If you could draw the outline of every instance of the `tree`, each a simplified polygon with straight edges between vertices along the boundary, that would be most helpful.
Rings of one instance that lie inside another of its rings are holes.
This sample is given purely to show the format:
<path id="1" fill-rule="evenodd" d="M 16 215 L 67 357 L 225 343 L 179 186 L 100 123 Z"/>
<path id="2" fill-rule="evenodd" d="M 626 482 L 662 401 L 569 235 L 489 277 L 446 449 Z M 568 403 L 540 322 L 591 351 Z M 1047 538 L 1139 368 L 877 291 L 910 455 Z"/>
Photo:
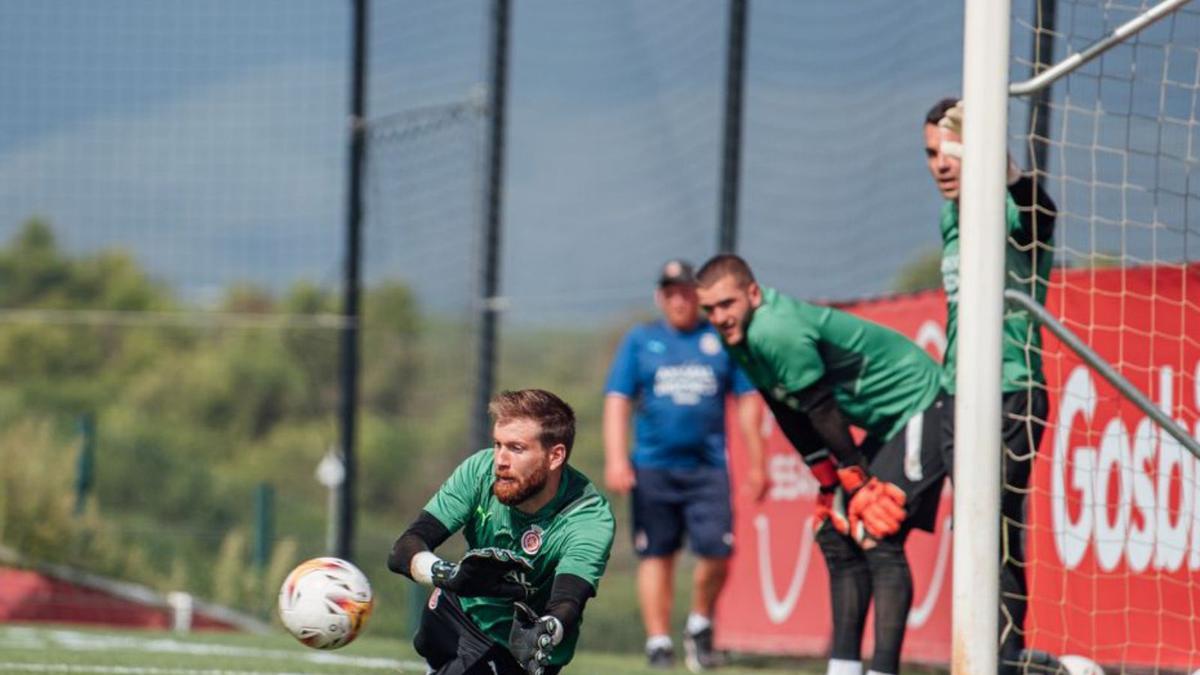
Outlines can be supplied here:
<path id="1" fill-rule="evenodd" d="M 893 284 L 893 290 L 902 293 L 907 293 L 940 288 L 942 283 L 941 276 L 941 257 L 942 253 L 940 248 L 931 248 L 921 252 L 902 267 Z"/>

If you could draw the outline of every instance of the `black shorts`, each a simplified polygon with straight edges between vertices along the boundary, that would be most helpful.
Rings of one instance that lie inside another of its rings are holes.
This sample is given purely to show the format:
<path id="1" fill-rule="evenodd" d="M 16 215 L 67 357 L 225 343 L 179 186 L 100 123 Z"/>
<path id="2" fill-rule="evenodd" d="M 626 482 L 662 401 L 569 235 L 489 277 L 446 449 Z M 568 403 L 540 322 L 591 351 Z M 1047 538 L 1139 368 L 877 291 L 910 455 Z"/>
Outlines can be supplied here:
<path id="1" fill-rule="evenodd" d="M 1002 394 L 1002 417 L 1001 432 L 1004 450 L 1004 460 L 1002 466 L 1004 485 L 1013 491 L 1023 494 L 1027 487 L 1034 456 L 1037 454 L 1045 428 L 1049 409 L 1048 394 L 1042 386 Z M 942 434 L 943 462 L 947 468 L 947 473 L 952 477 L 955 453 L 954 440 L 955 431 L 954 408 L 955 397 L 949 395 L 945 400 L 946 410 L 942 420 Z"/>
<path id="2" fill-rule="evenodd" d="M 704 558 L 728 558 L 732 553 L 732 511 L 730 501 L 729 474 L 725 468 L 699 467 L 690 469 L 636 469 L 636 484 L 633 490 L 632 509 L 634 548 L 640 558 L 672 555 L 680 549 L 685 533 L 692 553 Z"/>
<path id="3" fill-rule="evenodd" d="M 873 445 L 869 438 L 864 442 L 862 449 L 868 461 L 870 474 L 900 487 L 906 495 L 907 526 L 928 531 L 934 530 L 941 488 L 946 473 L 942 453 L 942 417 L 946 409 L 946 397 L 939 396 L 924 412 L 911 418 L 903 429 L 882 445 Z"/>
<path id="4" fill-rule="evenodd" d="M 436 588 L 429 598 L 422 613 L 419 628 L 414 638 L 414 647 L 436 675 L 525 675 L 525 671 L 504 645 L 498 644 L 481 631 L 464 611 L 455 595 Z M 544 671 L 546 675 L 556 675 L 562 668 L 558 666 L 549 666 Z"/>

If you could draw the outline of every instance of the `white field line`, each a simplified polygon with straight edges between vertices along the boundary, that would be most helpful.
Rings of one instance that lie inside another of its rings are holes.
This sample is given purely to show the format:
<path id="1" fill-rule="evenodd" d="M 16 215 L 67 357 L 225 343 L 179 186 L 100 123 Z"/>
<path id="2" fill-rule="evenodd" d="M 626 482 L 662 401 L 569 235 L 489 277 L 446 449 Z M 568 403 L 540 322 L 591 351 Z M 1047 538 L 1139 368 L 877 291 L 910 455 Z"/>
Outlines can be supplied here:
<path id="1" fill-rule="evenodd" d="M 59 649 L 78 652 L 115 651 L 136 651 L 150 653 L 288 660 L 298 660 L 319 665 L 341 665 L 382 670 L 424 672 L 427 665 L 420 661 L 373 657 L 350 656 L 301 648 L 302 651 L 258 648 L 182 641 L 174 638 L 147 638 L 131 636 L 102 635 L 62 629 L 43 630 L 21 627 L 14 627 L 0 630 L 0 648 L 39 649 Z M 73 670 L 43 671 L 37 672 L 157 672 L 214 674 L 235 671 L 193 670 L 134 669 L 130 671 Z M 51 668 L 99 668 L 99 666 L 44 666 Z"/>
<path id="2" fill-rule="evenodd" d="M 5 662 L 0 662 L 0 672 L 9 673 L 69 673 L 115 675 L 307 675 L 299 672 L 208 670 L 150 667 L 100 666 L 48 664 Z"/>

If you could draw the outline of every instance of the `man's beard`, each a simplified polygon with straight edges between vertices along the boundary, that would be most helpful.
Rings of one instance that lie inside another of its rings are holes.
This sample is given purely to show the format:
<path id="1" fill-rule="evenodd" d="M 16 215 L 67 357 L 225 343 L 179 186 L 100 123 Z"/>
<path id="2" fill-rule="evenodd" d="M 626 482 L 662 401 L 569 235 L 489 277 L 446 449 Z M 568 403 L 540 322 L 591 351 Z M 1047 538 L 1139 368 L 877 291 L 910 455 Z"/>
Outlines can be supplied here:
<path id="1" fill-rule="evenodd" d="M 549 460 L 535 468 L 532 474 L 523 478 L 512 476 L 516 479 L 516 483 L 495 481 L 493 485 L 493 493 L 500 502 L 508 506 L 515 506 L 527 500 L 541 490 L 547 483 L 549 472 Z"/>

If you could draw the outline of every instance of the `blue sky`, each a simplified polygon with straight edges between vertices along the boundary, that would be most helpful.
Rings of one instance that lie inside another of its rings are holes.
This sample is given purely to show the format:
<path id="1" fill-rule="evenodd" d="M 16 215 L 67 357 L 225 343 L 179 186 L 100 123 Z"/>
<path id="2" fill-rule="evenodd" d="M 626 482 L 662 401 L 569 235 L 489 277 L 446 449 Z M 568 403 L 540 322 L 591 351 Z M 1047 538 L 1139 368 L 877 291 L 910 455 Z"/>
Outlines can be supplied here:
<path id="1" fill-rule="evenodd" d="M 245 280 L 281 289 L 301 278 L 336 287 L 342 263 L 350 2 L 338 0 L 58 0 L 14 5 L 0 25 L 0 91 L 6 92 L 6 113 L 0 121 L 0 236 L 34 213 L 50 218 L 70 248 L 125 247 L 188 297 L 205 301 L 231 282 Z M 702 261 L 715 247 L 726 11 L 723 2 L 515 0 L 513 21 L 502 287 L 515 321 L 602 317 L 648 305 L 654 271 L 661 261 L 678 255 Z M 920 121 L 933 100 L 961 89 L 961 3 L 939 0 L 826 3 L 753 0 L 750 14 L 740 246 L 765 282 L 804 297 L 845 299 L 887 291 L 904 263 L 937 244 L 937 197 L 923 165 Z M 427 307 L 467 308 L 476 275 L 480 120 L 437 113 L 476 97 L 486 77 L 486 3 L 478 0 L 425 3 L 375 0 L 371 37 L 371 118 L 375 121 L 368 187 L 367 272 L 372 281 L 395 277 L 413 286 Z M 1130 94 L 1129 111 L 1158 96 L 1148 107 L 1180 119 L 1170 145 L 1195 140 L 1195 49 L 1169 53 L 1169 86 Z M 1188 186 L 1150 195 L 1168 219 L 1187 220 Z M 1085 46 L 1089 27 L 1126 18 L 1083 8 L 1069 14 Z M 1062 117 L 1084 116 L 1065 133 L 1099 128 L 1108 118 L 1077 102 Z M 1096 160 L 1093 147 L 1055 149 L 1067 171 Z M 1185 152 L 1165 177 L 1187 181 L 1196 164 Z M 1195 31 L 1194 13 L 1170 27 L 1178 41 Z M 1076 101 L 1112 95 L 1086 91 L 1086 76 L 1074 84 Z M 435 105 L 421 125 L 405 111 Z M 1029 49 L 1017 30 L 1013 48 L 1021 55 Z M 1017 16 L 1028 15 L 1028 2 L 1015 2 Z M 1121 72 L 1115 53 L 1107 72 Z M 1084 210 L 1080 228 L 1095 222 Z"/>

